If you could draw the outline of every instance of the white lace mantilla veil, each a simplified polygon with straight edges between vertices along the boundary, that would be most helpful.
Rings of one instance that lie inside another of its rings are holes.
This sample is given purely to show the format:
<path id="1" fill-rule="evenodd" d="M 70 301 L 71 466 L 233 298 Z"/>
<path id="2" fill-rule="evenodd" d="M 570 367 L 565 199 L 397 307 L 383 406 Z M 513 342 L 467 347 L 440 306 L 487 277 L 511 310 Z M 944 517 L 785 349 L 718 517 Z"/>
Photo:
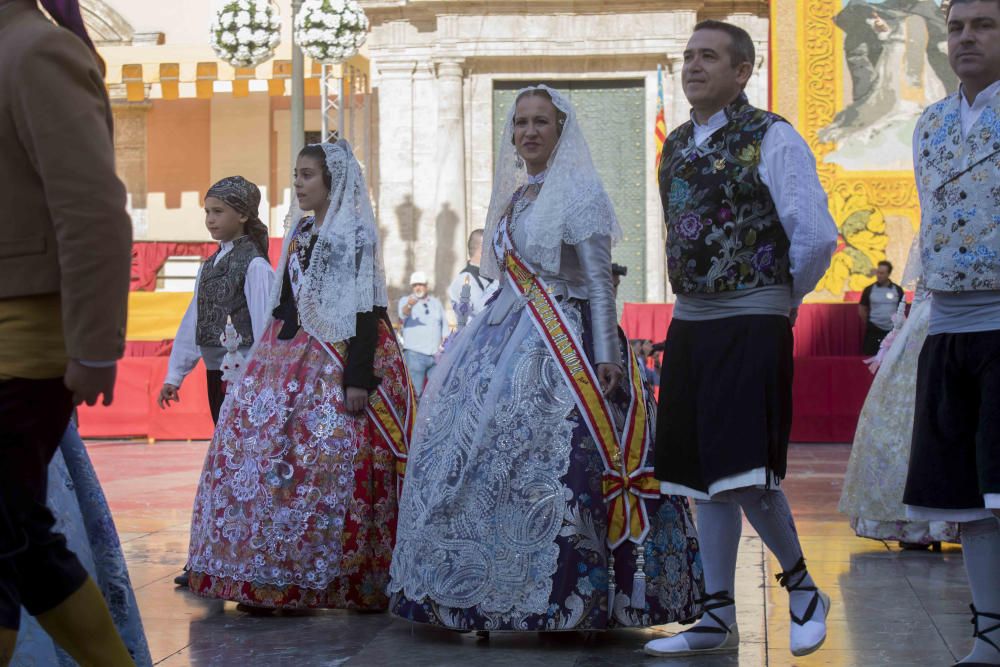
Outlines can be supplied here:
<path id="1" fill-rule="evenodd" d="M 388 301 L 383 262 L 374 215 L 361 169 L 349 143 L 343 139 L 333 143 L 319 144 L 325 152 L 327 166 L 332 178 L 330 205 L 320 228 L 311 259 L 298 292 L 296 304 L 303 329 L 315 338 L 332 344 L 355 336 L 357 314 L 372 311 L 375 306 L 387 307 Z M 271 300 L 274 308 L 278 304 L 286 271 L 289 245 L 297 231 L 304 214 L 300 210 L 286 233 Z"/>
<path id="2" fill-rule="evenodd" d="M 608 235 L 613 244 L 622 239 L 622 232 L 609 197 L 594 166 L 587 142 L 579 125 L 574 107 L 561 93 L 545 85 L 521 88 L 507 114 L 495 167 L 493 188 L 483 237 L 490 243 L 515 191 L 528 181 L 527 171 L 512 142 L 514 117 L 518 98 L 527 91 L 542 90 L 549 94 L 556 108 L 567 115 L 557 145 L 549 159 L 544 184 L 531 210 L 530 223 L 526 228 L 527 247 L 518 249 L 535 269 L 557 274 L 559 270 L 562 244 L 576 245 L 595 235 Z M 483 252 L 480 272 L 488 278 L 499 279 L 501 271 L 493 252 Z"/>

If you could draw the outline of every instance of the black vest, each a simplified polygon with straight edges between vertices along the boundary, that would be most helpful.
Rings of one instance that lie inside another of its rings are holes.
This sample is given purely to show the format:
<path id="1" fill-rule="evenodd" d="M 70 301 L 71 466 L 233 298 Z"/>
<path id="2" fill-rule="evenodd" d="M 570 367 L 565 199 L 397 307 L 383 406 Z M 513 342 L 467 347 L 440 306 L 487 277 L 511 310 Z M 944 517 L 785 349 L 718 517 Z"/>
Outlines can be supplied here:
<path id="1" fill-rule="evenodd" d="M 777 115 L 752 107 L 742 95 L 724 111 L 730 121 L 698 148 L 694 145 L 694 122 L 688 121 L 672 132 L 665 141 L 659 172 L 659 183 L 667 231 L 666 247 L 668 275 L 674 292 L 680 294 L 724 292 L 791 283 L 789 264 L 789 240 L 780 223 L 774 201 L 760 177 L 761 145 L 766 132 L 775 122 L 788 122 Z"/>
<path id="2" fill-rule="evenodd" d="M 264 257 L 249 235 L 235 240 L 231 251 L 215 263 L 221 249 L 205 261 L 199 277 L 197 305 L 198 315 L 196 334 L 196 343 L 200 346 L 221 347 L 220 337 L 226 327 L 227 317 L 231 317 L 234 327 L 242 338 L 242 346 L 253 344 L 253 332 L 250 314 L 244 291 L 246 275 L 249 264 L 257 257 Z"/>

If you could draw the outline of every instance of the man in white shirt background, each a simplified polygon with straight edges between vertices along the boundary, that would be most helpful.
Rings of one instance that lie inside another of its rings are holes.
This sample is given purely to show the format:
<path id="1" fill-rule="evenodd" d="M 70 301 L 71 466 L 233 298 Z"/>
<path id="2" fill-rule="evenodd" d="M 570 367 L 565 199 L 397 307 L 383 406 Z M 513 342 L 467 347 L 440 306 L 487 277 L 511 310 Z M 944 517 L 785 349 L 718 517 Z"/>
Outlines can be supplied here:
<path id="1" fill-rule="evenodd" d="M 436 362 L 435 357 L 450 330 L 445 310 L 440 300 L 428 293 L 428 278 L 424 272 L 416 271 L 410 277 L 411 293 L 401 298 L 398 304 L 398 313 L 401 323 L 404 357 L 409 370 L 416 395 L 420 397 L 427 379 Z"/>

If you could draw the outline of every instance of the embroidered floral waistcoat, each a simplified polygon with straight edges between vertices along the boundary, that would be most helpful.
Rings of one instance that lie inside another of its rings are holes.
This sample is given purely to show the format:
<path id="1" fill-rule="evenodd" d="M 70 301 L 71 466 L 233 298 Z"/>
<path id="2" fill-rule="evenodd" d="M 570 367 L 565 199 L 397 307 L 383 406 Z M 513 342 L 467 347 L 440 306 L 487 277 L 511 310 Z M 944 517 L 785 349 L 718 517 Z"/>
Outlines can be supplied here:
<path id="1" fill-rule="evenodd" d="M 921 257 L 924 280 L 928 289 L 938 291 L 1000 290 L 1000 165 L 1000 96 L 995 96 L 964 139 L 962 134 L 959 92 L 926 109 L 917 124 L 915 169 L 921 206 Z"/>
<path id="2" fill-rule="evenodd" d="M 216 258 L 221 249 L 206 260 L 200 274 L 198 287 L 196 341 L 199 346 L 221 346 L 220 337 L 226 327 L 227 317 L 231 317 L 235 329 L 242 338 L 242 345 L 253 344 L 252 322 L 244 290 L 247 269 L 254 258 L 263 256 L 248 235 L 235 240 L 232 250 L 215 263 Z"/>
<path id="3" fill-rule="evenodd" d="M 666 248 L 669 280 L 675 293 L 713 293 L 791 283 L 789 264 L 789 241 L 780 223 L 773 198 L 760 177 L 761 144 L 768 128 L 776 122 L 786 122 L 781 117 L 751 106 L 743 94 L 725 110 L 729 122 L 698 148 L 695 144 L 693 122 L 687 121 L 666 138 L 659 173 L 659 182 L 667 230 Z"/>

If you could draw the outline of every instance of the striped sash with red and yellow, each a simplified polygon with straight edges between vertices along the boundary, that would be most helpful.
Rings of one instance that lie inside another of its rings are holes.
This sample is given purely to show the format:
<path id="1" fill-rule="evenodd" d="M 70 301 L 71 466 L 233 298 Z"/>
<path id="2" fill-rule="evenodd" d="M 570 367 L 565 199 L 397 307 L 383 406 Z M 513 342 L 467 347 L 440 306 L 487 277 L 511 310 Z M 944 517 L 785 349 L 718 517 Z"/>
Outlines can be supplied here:
<path id="1" fill-rule="evenodd" d="M 602 487 L 609 514 L 608 542 L 612 549 L 629 540 L 640 544 L 650 529 L 645 500 L 659 498 L 660 488 L 651 468 L 645 466 L 650 440 L 644 391 L 639 366 L 630 349 L 627 381 L 631 398 L 623 432 L 619 433 L 595 373 L 576 335 L 569 326 L 557 300 L 552 297 L 544 282 L 532 272 L 519 256 L 510 239 L 505 238 L 504 270 L 512 286 L 525 301 L 536 327 L 571 389 L 580 413 L 598 447 L 605 468 Z"/>
<path id="2" fill-rule="evenodd" d="M 366 413 L 370 420 L 386 441 L 396 458 L 397 481 L 400 487 L 405 476 L 409 445 L 413 432 L 415 398 L 411 381 L 404 364 L 404 373 L 406 388 L 406 398 L 405 413 L 401 415 L 394 407 L 388 393 L 381 384 L 376 390 L 370 393 Z M 346 367 L 342 349 L 347 345 L 342 342 L 332 345 L 323 344 L 331 357 L 339 363 L 342 369 Z"/>

